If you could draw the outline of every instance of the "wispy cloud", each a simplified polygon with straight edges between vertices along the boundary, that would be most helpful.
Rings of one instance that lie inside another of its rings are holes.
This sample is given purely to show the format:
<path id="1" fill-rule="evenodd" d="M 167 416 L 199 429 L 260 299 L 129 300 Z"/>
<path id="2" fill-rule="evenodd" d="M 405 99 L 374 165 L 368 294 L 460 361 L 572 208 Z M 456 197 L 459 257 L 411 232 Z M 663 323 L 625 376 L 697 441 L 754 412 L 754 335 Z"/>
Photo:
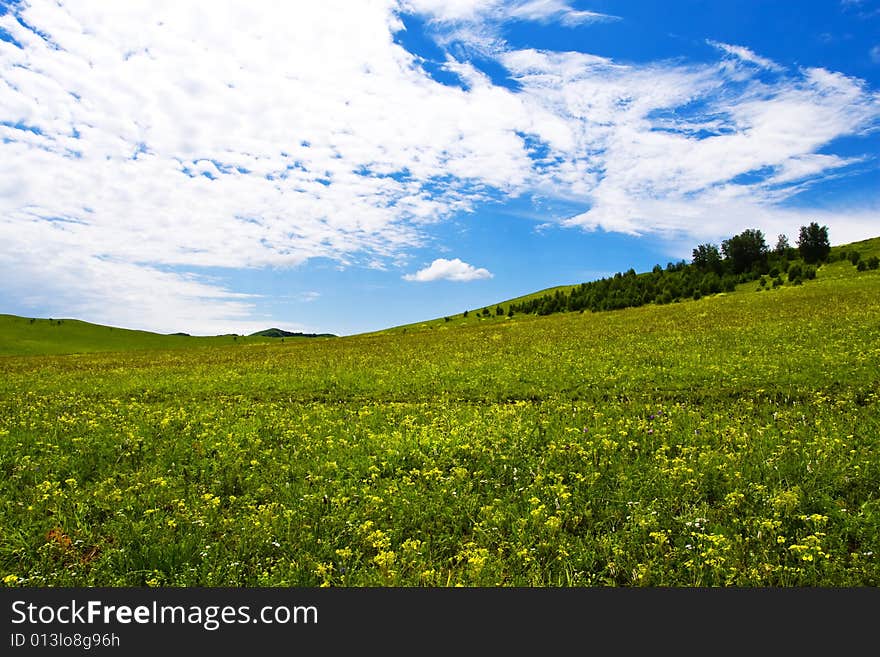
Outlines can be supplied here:
<path id="1" fill-rule="evenodd" d="M 317 291 L 308 291 L 298 294 L 296 297 L 297 300 L 306 303 L 313 302 L 321 297 L 321 293 Z"/>
<path id="2" fill-rule="evenodd" d="M 565 0 L 403 0 L 402 5 L 405 10 L 425 16 L 434 28 L 433 37 L 442 45 L 461 55 L 477 54 L 490 57 L 496 52 L 508 48 L 502 33 L 511 22 L 554 23 L 569 28 L 592 23 L 604 23 L 621 20 L 616 16 L 593 11 L 575 9 Z"/>
<path id="3" fill-rule="evenodd" d="M 767 216 L 808 185 L 833 171 L 839 172 L 864 159 L 817 152 L 844 134 L 862 134 L 876 127 L 880 116 L 880 96 L 859 80 L 816 67 L 781 76 L 772 82 L 729 70 L 724 64 L 621 66 L 586 54 L 531 51 L 507 51 L 498 56 L 520 85 L 522 101 L 548 112 L 540 122 L 538 109 L 532 111 L 535 139 L 546 145 L 554 156 L 545 167 L 536 161 L 537 179 L 546 191 L 571 201 L 581 200 L 587 208 L 562 223 L 566 225 L 639 234 L 684 232 L 695 235 L 711 224 L 720 236 L 738 227 L 744 217 Z M 841 213 L 840 222 L 851 221 L 848 213 Z M 717 225 L 706 217 L 725 217 Z M 724 211 L 735 206 L 737 213 Z"/>
<path id="4" fill-rule="evenodd" d="M 739 60 L 752 64 L 767 70 L 779 72 L 783 71 L 784 67 L 769 59 L 761 56 L 746 47 L 742 46 L 728 44 L 711 40 L 707 40 L 708 44 Z"/>
<path id="5" fill-rule="evenodd" d="M 568 27 L 586 23 L 612 21 L 619 19 L 615 16 L 593 11 L 575 9 L 565 0 L 406 0 L 403 5 L 410 10 L 430 16 L 435 21 L 446 23 L 483 23 L 492 22 L 499 23 L 510 20 L 523 20 L 541 22 L 556 21 Z"/>
<path id="6" fill-rule="evenodd" d="M 871 2 L 868 0 L 840 0 L 841 5 L 845 11 L 855 11 L 857 16 L 862 20 L 873 19 L 880 16 L 880 8 L 877 7 L 875 2 Z"/>
<path id="7" fill-rule="evenodd" d="M 573 26 L 586 23 L 601 22 L 618 20 L 618 17 L 598 12 L 582 10 L 577 10 L 571 7 L 569 3 L 562 0 L 532 0 L 524 2 L 510 4 L 506 15 L 511 18 L 544 22 L 553 20 L 557 20 L 564 25 Z"/>
<path id="8" fill-rule="evenodd" d="M 419 282 L 428 282 L 442 280 L 465 282 L 483 279 L 492 278 L 492 274 L 486 268 L 477 268 L 457 258 L 449 260 L 440 258 L 435 260 L 427 267 L 413 274 L 403 275 L 404 280 Z"/>

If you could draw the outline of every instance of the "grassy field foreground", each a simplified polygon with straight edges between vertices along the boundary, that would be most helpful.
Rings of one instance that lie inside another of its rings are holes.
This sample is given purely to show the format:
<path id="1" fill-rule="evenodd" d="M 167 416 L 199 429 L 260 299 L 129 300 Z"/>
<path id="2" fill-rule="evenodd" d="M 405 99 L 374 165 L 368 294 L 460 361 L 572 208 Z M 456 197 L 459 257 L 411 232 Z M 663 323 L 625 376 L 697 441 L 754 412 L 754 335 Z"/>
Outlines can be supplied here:
<path id="1" fill-rule="evenodd" d="M 877 586 L 880 575 L 880 272 L 853 275 L 839 262 L 822 268 L 818 279 L 802 286 L 718 296 L 700 301 L 595 314 L 570 314 L 392 335 L 358 336 L 334 340 L 85 355 L 0 357 L 0 581 L 9 586 L 101 585 L 492 586 L 670 585 Z"/>

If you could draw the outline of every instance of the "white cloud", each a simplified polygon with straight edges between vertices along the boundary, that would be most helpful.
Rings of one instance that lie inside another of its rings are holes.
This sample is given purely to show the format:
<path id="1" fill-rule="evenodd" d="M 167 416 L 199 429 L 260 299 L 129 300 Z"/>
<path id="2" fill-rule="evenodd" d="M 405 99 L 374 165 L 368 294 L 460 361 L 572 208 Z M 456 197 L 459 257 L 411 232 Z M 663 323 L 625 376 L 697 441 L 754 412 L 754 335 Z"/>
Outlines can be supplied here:
<path id="1" fill-rule="evenodd" d="M 530 0 L 509 6 L 507 15 L 512 18 L 545 22 L 549 20 L 559 20 L 562 24 L 570 26 L 586 23 L 617 20 L 617 17 L 597 12 L 573 9 L 568 2 L 560 0 Z"/>
<path id="2" fill-rule="evenodd" d="M 761 56 L 746 47 L 742 46 L 728 44 L 711 40 L 707 40 L 708 44 L 724 52 L 733 57 L 745 62 L 750 63 L 764 69 L 777 72 L 783 71 L 784 67 L 769 59 Z"/>
<path id="3" fill-rule="evenodd" d="M 836 156 L 826 148 L 841 136 L 863 134 L 878 126 L 880 95 L 859 80 L 819 68 L 790 71 L 742 46 L 714 43 L 730 60 L 708 64 L 662 63 L 625 65 L 590 54 L 512 48 L 499 37 L 498 25 L 511 20 L 554 21 L 567 25 L 613 19 L 558 0 L 430 0 L 254 4 L 162 0 L 33 2 L 12 5 L 0 25 L 16 42 L 0 41 L 0 274 L 4 282 L 13 281 L 20 297 L 52 299 L 75 316 L 158 330 L 187 330 L 185 322 L 221 332 L 266 327 L 254 315 L 259 301 L 197 274 L 205 267 L 236 268 L 291 267 L 321 256 L 343 266 L 398 267 L 402 255 L 425 243 L 432 224 L 501 196 L 535 194 L 582 205 L 567 225 L 635 233 L 692 234 L 740 229 L 744 216 L 781 217 L 785 200 L 828 173 L 840 175 L 865 158 Z M 395 42 L 402 8 L 421 12 L 431 21 L 440 45 L 461 41 L 500 63 L 518 83 L 517 89 L 498 86 L 466 58 L 469 49 L 450 46 L 446 65 L 467 87 L 445 86 L 430 77 L 417 57 Z M 839 212 L 841 225 L 869 231 L 858 208 Z M 471 267 L 440 259 L 408 281 L 437 266 Z"/>
<path id="4" fill-rule="evenodd" d="M 786 200 L 814 181 L 865 159 L 857 157 L 845 158 L 816 152 L 844 134 L 864 134 L 878 125 L 880 95 L 870 92 L 862 81 L 822 69 L 807 69 L 773 83 L 733 74 L 722 64 L 694 66 L 681 65 L 621 66 L 589 55 L 525 50 L 502 52 L 500 59 L 520 84 L 522 100 L 560 119 L 565 129 L 546 131 L 554 122 L 535 122 L 535 133 L 557 157 L 551 166 L 538 169 L 538 183 L 546 194 L 585 204 L 586 210 L 563 221 L 564 225 L 637 234 L 686 232 L 698 234 L 709 216 L 726 218 L 720 234 L 741 229 L 746 217 L 774 214 Z M 868 225 L 857 221 L 858 226 L 870 236 Z M 724 207 L 737 208 L 739 214 L 724 211 Z M 841 212 L 841 222 L 852 213 Z"/>
<path id="5" fill-rule="evenodd" d="M 571 26 L 586 23 L 617 20 L 617 17 L 598 12 L 574 9 L 569 1 L 561 0 L 405 0 L 404 5 L 410 10 L 428 15 L 434 20 L 442 23 L 459 22 L 484 23 L 511 20 L 519 20 L 543 22 L 558 21 L 564 25 Z"/>
<path id="6" fill-rule="evenodd" d="M 441 258 L 435 260 L 427 267 L 413 274 L 408 274 L 403 277 L 406 281 L 426 282 L 444 280 L 463 282 L 490 278 L 494 276 L 485 268 L 477 268 L 456 258 L 450 260 Z"/>
<path id="7" fill-rule="evenodd" d="M 163 268 L 294 266 L 319 256 L 345 264 L 391 258 L 423 241 L 423 225 L 472 208 L 488 189 L 511 190 L 529 178 L 531 166 L 527 151 L 511 126 L 524 111 L 513 93 L 487 85 L 467 91 L 438 84 L 419 68 L 414 57 L 392 41 L 400 26 L 394 2 L 278 4 L 268 11 L 239 3 L 133 1 L 109 6 L 101 2 L 56 3 L 34 0 L 0 17 L 0 26 L 23 47 L 0 40 L 0 214 L 0 239 L 28 234 L 28 250 L 78 250 L 85 260 L 67 259 L 51 280 L 37 259 L 27 260 L 16 250 L 4 250 L 0 274 L 26 278 L 33 288 L 78 287 L 81 307 L 119 307 L 114 296 L 125 292 L 100 286 L 83 287 L 80 267 L 97 260 L 108 270 L 136 265 L 140 278 L 169 282 L 157 274 Z M 173 302 L 192 307 L 192 293 L 204 302 L 203 316 L 219 323 L 249 316 L 242 305 L 233 313 L 209 294 L 224 292 L 204 279 L 201 287 L 173 298 L 156 317 L 171 318 Z M 47 38 L 23 26 L 14 13 Z"/>
<path id="8" fill-rule="evenodd" d="M 871 60 L 875 63 L 880 64 L 880 43 L 871 49 L 869 55 L 870 53 Z"/>

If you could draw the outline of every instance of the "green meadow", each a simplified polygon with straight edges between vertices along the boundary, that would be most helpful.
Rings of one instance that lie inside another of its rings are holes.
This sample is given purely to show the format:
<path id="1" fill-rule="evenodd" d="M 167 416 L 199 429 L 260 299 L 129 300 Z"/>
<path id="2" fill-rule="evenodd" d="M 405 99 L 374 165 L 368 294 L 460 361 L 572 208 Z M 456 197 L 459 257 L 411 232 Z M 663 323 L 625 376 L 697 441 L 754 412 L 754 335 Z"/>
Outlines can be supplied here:
<path id="1" fill-rule="evenodd" d="M 216 347 L 272 343 L 274 339 L 256 334 L 248 336 L 232 334 L 216 336 L 192 336 L 180 333 L 170 335 L 98 325 L 74 319 L 30 318 L 0 314 L 0 356 L 86 353 L 107 351 L 188 349 L 211 346 Z"/>
<path id="2" fill-rule="evenodd" d="M 754 282 L 698 300 L 601 312 L 438 319 L 373 334 L 314 340 L 133 335 L 120 329 L 84 328 L 66 343 L 51 336 L 71 325 L 4 317 L 0 325 L 0 509 L 0 581 L 11 586 L 878 586 L 880 578 L 880 272 L 839 261 L 821 266 L 814 281 L 759 290 Z M 875 253 L 880 239 L 860 244 L 864 256 Z"/>

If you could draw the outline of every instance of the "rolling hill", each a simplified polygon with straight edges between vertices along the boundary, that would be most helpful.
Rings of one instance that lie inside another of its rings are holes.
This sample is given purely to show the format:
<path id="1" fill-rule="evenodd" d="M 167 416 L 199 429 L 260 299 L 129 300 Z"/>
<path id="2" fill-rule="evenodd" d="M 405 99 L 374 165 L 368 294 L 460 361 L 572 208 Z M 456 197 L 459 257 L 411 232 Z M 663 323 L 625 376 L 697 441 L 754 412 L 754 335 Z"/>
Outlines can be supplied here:
<path id="1" fill-rule="evenodd" d="M 310 340 L 263 338 L 243 349 L 230 339 L 205 348 L 0 358 L 0 493 L 7 531 L 0 532 L 0 581 L 9 586 L 596 586 L 875 587 L 880 585 L 880 448 L 880 270 L 859 271 L 847 260 L 822 266 L 816 280 L 756 292 L 754 283 L 728 294 L 606 312 L 572 312 L 470 321 L 453 330 L 416 330 Z M 89 337 L 112 331 L 76 325 Z M 37 327 L 46 332 L 64 330 L 64 323 Z"/>
<path id="2" fill-rule="evenodd" d="M 232 334 L 213 336 L 191 336 L 184 333 L 164 334 L 100 325 L 74 319 L 30 318 L 0 313 L 0 356 L 19 355 L 64 354 L 142 350 L 190 349 L 200 347 L 214 347 L 226 345 L 248 345 L 278 342 L 277 337 L 307 337 L 302 334 L 286 334 L 282 336 L 256 334 L 245 336 Z"/>
<path id="3" fill-rule="evenodd" d="M 521 319 L 522 315 L 510 318 L 507 314 L 512 305 L 520 306 L 527 302 L 556 294 L 570 294 L 578 288 L 581 284 L 571 284 L 552 287 L 505 300 L 496 300 L 471 309 L 465 317 L 462 313 L 429 319 L 392 327 L 373 332 L 377 334 L 392 333 L 403 333 L 421 330 L 444 330 L 487 322 L 492 323 Z M 852 276 L 858 273 L 854 263 L 847 259 L 853 253 L 858 253 L 860 261 L 867 261 L 873 257 L 880 257 L 880 236 L 855 242 L 832 246 L 829 258 L 831 262 L 820 267 L 820 276 L 836 278 Z M 742 294 L 756 292 L 756 285 L 754 280 L 738 284 L 732 292 L 721 292 L 717 294 L 738 293 Z M 495 311 L 499 306 L 503 310 L 499 316 Z M 647 271 L 636 276 L 648 276 Z M 481 314 L 486 310 L 489 314 Z"/>
<path id="4" fill-rule="evenodd" d="M 32 318 L 0 314 L 0 356 L 17 355 L 61 354 L 143 350 L 183 349 L 229 345 L 251 345 L 265 343 L 279 343 L 279 339 L 336 338 L 333 334 L 300 333 L 271 328 L 248 335 L 191 336 L 184 333 L 164 334 L 100 325 L 74 319 Z M 568 294 L 577 288 L 578 284 L 548 288 L 514 298 L 488 303 L 481 308 L 474 308 L 465 318 L 461 313 L 383 329 L 368 334 L 393 334 L 424 330 L 444 330 L 481 324 L 523 320 L 530 316 L 521 314 L 511 318 L 506 315 L 512 304 L 518 304 L 558 292 Z M 859 253 L 862 261 L 880 255 L 880 237 L 847 244 L 833 246 L 831 254 L 833 262 L 820 267 L 819 278 L 841 278 L 857 275 L 858 271 L 849 260 L 840 260 L 841 254 Z M 754 282 L 740 283 L 732 294 L 749 294 L 757 291 Z M 494 311 L 499 305 L 504 312 L 497 316 Z M 489 315 L 479 315 L 483 308 L 490 310 Z"/>

